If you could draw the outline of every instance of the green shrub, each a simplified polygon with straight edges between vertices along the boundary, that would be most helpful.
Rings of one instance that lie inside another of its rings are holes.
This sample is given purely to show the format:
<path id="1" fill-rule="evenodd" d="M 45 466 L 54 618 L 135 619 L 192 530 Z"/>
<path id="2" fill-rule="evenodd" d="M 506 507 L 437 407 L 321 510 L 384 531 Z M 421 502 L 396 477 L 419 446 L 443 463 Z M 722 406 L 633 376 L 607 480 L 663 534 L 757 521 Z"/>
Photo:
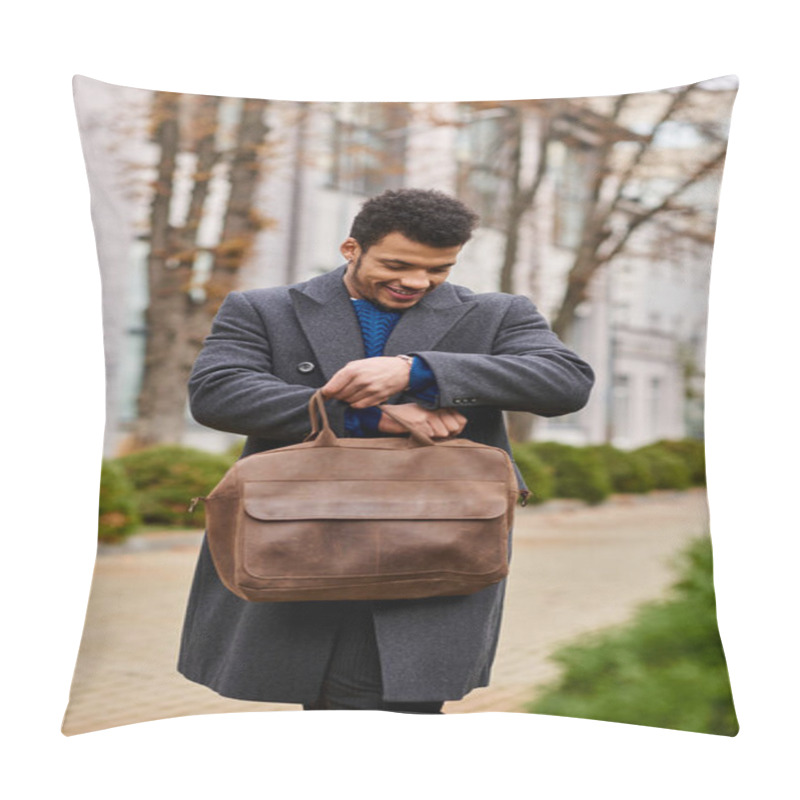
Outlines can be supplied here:
<path id="1" fill-rule="evenodd" d="M 145 449 L 117 459 L 135 488 L 140 514 L 144 522 L 177 527 L 202 527 L 204 516 L 202 503 L 191 513 L 187 510 L 192 497 L 207 495 L 221 479 L 232 463 L 228 456 L 172 445 L 163 445 Z"/>
<path id="2" fill-rule="evenodd" d="M 577 498 L 591 504 L 598 504 L 608 497 L 612 489 L 610 481 L 600 457 L 589 448 L 581 448 L 553 442 L 544 442 L 531 445 L 534 454 L 553 470 L 554 486 L 554 496 L 565 498 Z"/>
<path id="3" fill-rule="evenodd" d="M 611 484 L 613 491 L 617 493 L 646 493 L 654 488 L 654 481 L 648 460 L 640 454 L 634 452 L 621 450 L 610 445 L 605 444 L 591 447 L 592 451 L 596 453 L 603 463 Z"/>
<path id="4" fill-rule="evenodd" d="M 528 503 L 533 504 L 541 503 L 553 497 L 554 484 L 553 469 L 544 463 L 535 453 L 530 445 L 522 444 L 513 444 L 512 449 L 513 457 L 531 494 L 528 499 Z"/>
<path id="5" fill-rule="evenodd" d="M 684 462 L 689 471 L 689 479 L 692 486 L 706 486 L 706 478 L 705 446 L 704 441 L 695 439 L 684 439 L 682 440 L 663 440 L 656 442 L 653 446 L 678 457 Z"/>
<path id="6" fill-rule="evenodd" d="M 690 487 L 690 472 L 684 460 L 665 449 L 658 444 L 651 444 L 633 451 L 632 452 L 641 456 L 647 461 L 653 481 L 653 489 L 674 489 L 681 490 Z"/>
<path id="7" fill-rule="evenodd" d="M 239 459 L 242 453 L 246 439 L 242 438 L 232 444 L 226 449 L 224 454 L 228 458 L 230 463 L 232 464 Z"/>
<path id="8" fill-rule="evenodd" d="M 98 525 L 98 537 L 100 541 L 112 542 L 121 540 L 132 533 L 141 522 L 137 509 L 133 486 L 121 466 L 113 461 L 103 460 L 101 468 Z"/>
<path id="9" fill-rule="evenodd" d="M 562 677 L 526 708 L 527 712 L 661 727 L 679 730 L 734 736 L 738 730 L 726 663 L 717 625 L 710 539 L 706 536 L 695 541 L 683 553 L 680 578 L 673 586 L 668 600 L 642 606 L 630 624 L 604 633 L 591 635 L 558 651 L 552 658 L 563 667 Z"/>

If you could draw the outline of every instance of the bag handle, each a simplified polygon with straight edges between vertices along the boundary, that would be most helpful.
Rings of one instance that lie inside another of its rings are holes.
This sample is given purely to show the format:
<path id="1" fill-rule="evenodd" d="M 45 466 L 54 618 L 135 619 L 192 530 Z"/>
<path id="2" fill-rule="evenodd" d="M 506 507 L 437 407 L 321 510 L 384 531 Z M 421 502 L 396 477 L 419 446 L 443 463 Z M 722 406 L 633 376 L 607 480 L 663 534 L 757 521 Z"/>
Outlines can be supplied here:
<path id="1" fill-rule="evenodd" d="M 309 400 L 309 412 L 311 424 L 311 433 L 307 436 L 305 441 L 313 440 L 322 446 L 336 446 L 338 438 L 330 426 L 321 390 L 317 390 Z M 436 441 L 420 430 L 394 415 L 389 409 L 385 408 L 382 411 L 408 431 L 411 437 L 410 442 L 417 446 L 426 446 L 437 445 Z"/>
<path id="2" fill-rule="evenodd" d="M 381 411 L 410 432 L 412 441 L 421 446 L 437 445 L 437 441 L 433 439 L 423 432 L 400 418 L 392 412 L 390 407 L 384 407 Z"/>
<path id="3" fill-rule="evenodd" d="M 317 390 L 312 396 L 309 401 L 309 412 L 311 424 L 311 433 L 306 437 L 305 441 L 309 441 L 313 439 L 315 443 L 325 446 L 335 446 L 338 440 L 330 425 L 321 390 Z"/>

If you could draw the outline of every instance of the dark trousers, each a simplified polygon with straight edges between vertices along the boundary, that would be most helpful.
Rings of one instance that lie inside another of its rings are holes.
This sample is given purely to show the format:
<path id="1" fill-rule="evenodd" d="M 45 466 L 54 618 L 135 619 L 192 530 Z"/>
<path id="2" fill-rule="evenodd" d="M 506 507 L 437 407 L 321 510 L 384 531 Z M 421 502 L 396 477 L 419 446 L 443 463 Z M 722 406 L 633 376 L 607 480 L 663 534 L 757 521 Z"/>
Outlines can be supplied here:
<path id="1" fill-rule="evenodd" d="M 327 668 L 320 697 L 312 704 L 304 704 L 304 710 L 381 710 L 405 713 L 432 714 L 441 714 L 442 702 L 384 702 L 379 654 L 375 634 L 371 606 L 368 602 L 353 603 L 342 618 L 331 658 Z"/>

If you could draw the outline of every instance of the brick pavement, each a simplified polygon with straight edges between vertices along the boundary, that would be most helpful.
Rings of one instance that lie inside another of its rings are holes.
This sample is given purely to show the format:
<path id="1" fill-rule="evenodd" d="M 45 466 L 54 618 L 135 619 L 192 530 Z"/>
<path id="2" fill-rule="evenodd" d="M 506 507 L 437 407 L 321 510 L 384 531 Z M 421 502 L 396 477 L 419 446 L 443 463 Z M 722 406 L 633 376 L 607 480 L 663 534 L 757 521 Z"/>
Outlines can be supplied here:
<path id="1" fill-rule="evenodd" d="M 480 711 L 522 711 L 538 685 L 558 675 L 548 657 L 558 646 L 581 634 L 626 621 L 639 603 L 662 596 L 674 576 L 670 559 L 690 539 L 707 531 L 708 519 L 705 492 L 694 490 L 683 493 L 654 493 L 645 497 L 619 497 L 594 509 L 563 501 L 518 510 L 513 554 L 503 626 L 491 686 L 474 691 L 462 700 L 445 704 L 446 714 Z M 298 710 L 298 705 L 247 702 L 228 699 L 183 678 L 175 670 L 179 632 L 201 535 L 194 533 L 138 535 L 121 546 L 103 546 L 98 554 L 85 626 L 62 733 L 71 735 L 139 722 L 188 715 L 248 711 Z"/>

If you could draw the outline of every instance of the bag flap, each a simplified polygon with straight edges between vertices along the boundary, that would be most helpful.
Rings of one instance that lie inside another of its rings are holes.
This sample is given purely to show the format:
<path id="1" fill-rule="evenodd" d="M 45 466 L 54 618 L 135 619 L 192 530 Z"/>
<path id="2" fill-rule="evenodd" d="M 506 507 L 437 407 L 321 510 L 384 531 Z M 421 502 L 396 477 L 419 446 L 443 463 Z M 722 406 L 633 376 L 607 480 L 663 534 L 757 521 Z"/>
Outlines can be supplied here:
<path id="1" fill-rule="evenodd" d="M 509 503 L 509 492 L 506 483 L 499 481 L 421 481 L 320 480 L 316 481 L 245 481 L 243 503 L 246 514 L 260 520 L 343 519 L 494 519 L 506 513 Z"/>

